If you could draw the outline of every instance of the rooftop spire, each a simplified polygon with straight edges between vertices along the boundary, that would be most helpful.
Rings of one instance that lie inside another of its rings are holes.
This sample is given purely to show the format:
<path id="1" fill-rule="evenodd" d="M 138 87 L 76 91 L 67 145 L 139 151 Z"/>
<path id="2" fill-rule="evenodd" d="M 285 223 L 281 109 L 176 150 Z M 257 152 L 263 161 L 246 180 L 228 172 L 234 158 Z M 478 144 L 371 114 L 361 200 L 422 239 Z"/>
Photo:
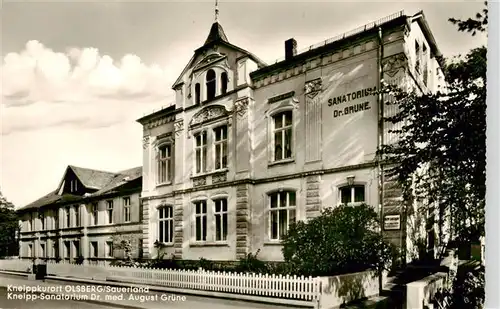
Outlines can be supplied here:
<path id="1" fill-rule="evenodd" d="M 218 0 L 215 0 L 215 23 L 219 22 L 218 21 L 219 10 L 218 5 Z"/>

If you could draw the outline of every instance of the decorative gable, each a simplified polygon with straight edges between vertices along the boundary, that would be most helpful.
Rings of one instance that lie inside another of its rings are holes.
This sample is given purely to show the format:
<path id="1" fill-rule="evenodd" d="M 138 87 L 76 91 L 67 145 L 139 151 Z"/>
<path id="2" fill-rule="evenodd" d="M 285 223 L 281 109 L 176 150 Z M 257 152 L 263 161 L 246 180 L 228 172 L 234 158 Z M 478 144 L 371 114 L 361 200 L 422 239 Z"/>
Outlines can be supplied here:
<path id="1" fill-rule="evenodd" d="M 225 59 L 227 60 L 227 57 L 215 51 L 210 51 L 196 64 L 193 67 L 193 72 L 198 71 L 210 65 L 212 65 L 220 61 Z M 224 66 L 227 68 L 227 66 L 228 68 L 227 61 L 226 62 Z"/>
<path id="2" fill-rule="evenodd" d="M 227 111 L 225 107 L 220 105 L 212 105 L 204 108 L 195 114 L 191 120 L 190 125 L 190 126 L 194 126 L 198 125 L 218 119 L 229 115 L 229 111 Z"/>

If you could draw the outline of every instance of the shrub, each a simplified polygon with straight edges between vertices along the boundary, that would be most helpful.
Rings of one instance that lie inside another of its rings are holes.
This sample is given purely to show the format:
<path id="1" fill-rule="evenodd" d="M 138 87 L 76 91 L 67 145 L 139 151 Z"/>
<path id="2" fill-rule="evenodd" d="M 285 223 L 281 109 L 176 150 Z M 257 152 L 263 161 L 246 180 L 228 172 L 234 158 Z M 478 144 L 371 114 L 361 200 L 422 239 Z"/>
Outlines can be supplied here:
<path id="1" fill-rule="evenodd" d="M 387 269 L 392 264 L 392 251 L 391 245 L 384 241 L 378 231 L 380 227 L 377 213 L 369 205 L 351 206 L 344 205 L 331 209 L 327 209 L 319 216 L 306 223 L 301 221 L 291 224 L 288 233 L 284 238 L 282 251 L 284 259 L 294 274 L 317 276 L 330 276 L 361 271 L 371 268 L 381 271 Z"/>
<path id="2" fill-rule="evenodd" d="M 463 308 L 482 309 L 484 305 L 485 297 L 485 270 L 484 266 L 472 269 L 468 267 L 459 267 L 457 274 L 452 284 L 452 289 L 442 289 L 435 294 L 432 302 L 436 308 L 457 309 Z"/>
<path id="3" fill-rule="evenodd" d="M 255 254 L 249 253 L 245 256 L 245 258 L 240 259 L 235 269 L 236 272 L 247 273 L 264 273 L 268 271 L 267 263 L 258 259 L 258 255 L 260 251 L 260 248 Z"/>

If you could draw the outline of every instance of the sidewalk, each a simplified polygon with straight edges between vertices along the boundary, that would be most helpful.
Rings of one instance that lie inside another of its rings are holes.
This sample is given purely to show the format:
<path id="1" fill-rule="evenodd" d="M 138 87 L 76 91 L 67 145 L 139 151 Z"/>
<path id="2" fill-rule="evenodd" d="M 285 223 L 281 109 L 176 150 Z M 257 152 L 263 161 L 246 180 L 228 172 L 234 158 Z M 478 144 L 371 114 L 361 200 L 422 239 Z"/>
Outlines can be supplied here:
<path id="1" fill-rule="evenodd" d="M 66 297 L 80 298 L 79 301 L 91 303 L 99 303 L 108 306 L 131 309 L 188 309 L 192 308 L 215 309 L 281 309 L 290 308 L 290 306 L 276 305 L 216 298 L 195 296 L 156 291 L 140 292 L 135 293 L 133 292 L 111 290 L 111 293 L 99 290 L 80 292 L 82 286 L 93 288 L 100 287 L 100 289 L 115 287 L 116 286 L 75 282 L 64 280 L 54 280 L 50 279 L 43 281 L 32 281 L 23 276 L 9 275 L 4 273 L 0 273 L 0 286 L 10 287 L 12 294 L 21 294 L 25 293 L 11 290 L 21 286 L 34 287 L 39 287 L 41 290 L 49 288 L 56 291 L 49 294 L 62 295 L 66 295 Z M 40 295 L 40 293 L 26 293 L 32 295 Z M 142 285 L 132 285 L 138 287 Z M 45 295 L 49 292 L 43 292 Z"/>

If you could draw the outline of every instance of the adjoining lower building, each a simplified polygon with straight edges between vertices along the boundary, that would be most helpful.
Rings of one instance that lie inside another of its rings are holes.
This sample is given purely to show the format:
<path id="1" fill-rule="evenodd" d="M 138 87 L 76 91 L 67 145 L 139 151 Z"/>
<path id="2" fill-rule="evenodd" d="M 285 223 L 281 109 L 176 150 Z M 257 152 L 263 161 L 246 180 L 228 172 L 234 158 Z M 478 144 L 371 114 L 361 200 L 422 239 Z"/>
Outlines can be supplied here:
<path id="1" fill-rule="evenodd" d="M 172 87 L 176 94 L 176 104 L 137 120 L 143 125 L 143 185 L 144 255 L 151 259 L 161 254 L 155 244 L 161 243 L 166 257 L 233 261 L 260 250 L 259 259 L 271 261 L 282 261 L 280 241 L 291 222 L 310 219 L 326 208 L 345 203 L 354 205 L 364 203 L 371 205 L 383 218 L 384 236 L 398 246 L 409 259 L 413 246 L 408 225 L 408 209 L 414 206 L 405 207 L 398 186 L 393 180 L 383 177 L 386 164 L 375 155 L 379 145 L 394 142 L 389 126 L 381 125 L 381 118 L 395 112 L 395 107 L 383 105 L 384 98 L 377 93 L 384 81 L 424 92 L 435 92 L 444 82 L 438 47 L 423 14 L 409 15 L 400 12 L 313 46 L 303 52 L 297 52 L 297 42 L 293 39 L 285 41 L 285 58 L 269 66 L 253 54 L 232 44 L 219 23 L 214 23 L 204 44 L 197 50 Z M 436 237 L 429 236 L 426 250 L 434 250 L 440 245 Z M 434 224 L 427 227 L 429 235 L 439 231 Z"/>
<path id="2" fill-rule="evenodd" d="M 142 235 L 140 194 L 142 189 L 142 166 L 114 173 L 71 166 L 68 166 L 59 186 L 52 192 L 17 210 L 21 218 L 20 245 L 20 257 L 26 259 L 44 259 L 55 261 L 80 262 L 92 264 L 101 262 L 107 263 L 116 258 L 124 258 L 124 250 L 119 248 L 122 241 L 130 242 L 132 249 L 131 255 L 135 258 L 142 258 Z"/>

